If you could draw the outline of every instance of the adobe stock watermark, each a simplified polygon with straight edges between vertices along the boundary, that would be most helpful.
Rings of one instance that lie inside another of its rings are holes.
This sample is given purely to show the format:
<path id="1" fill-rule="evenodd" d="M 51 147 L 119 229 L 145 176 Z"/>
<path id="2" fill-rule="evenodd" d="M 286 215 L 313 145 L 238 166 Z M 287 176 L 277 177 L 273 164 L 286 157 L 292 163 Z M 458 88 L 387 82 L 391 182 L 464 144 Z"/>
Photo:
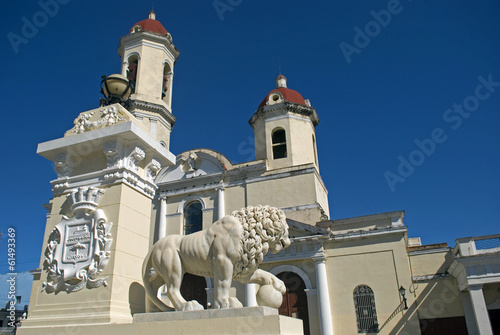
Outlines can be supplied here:
<path id="1" fill-rule="evenodd" d="M 383 28 L 386 28 L 390 23 L 393 16 L 399 14 L 404 10 L 399 0 L 389 0 L 387 4 L 387 9 L 384 9 L 377 11 L 371 9 L 370 14 L 374 19 L 365 24 L 363 29 L 357 26 L 353 28 L 355 35 L 353 39 L 353 45 L 346 42 L 341 42 L 339 46 L 348 64 L 352 62 L 351 56 L 355 53 L 358 54 L 370 44 L 372 38 L 374 38 L 380 34 Z"/>
<path id="2" fill-rule="evenodd" d="M 15 53 L 19 54 L 19 46 L 22 44 L 26 44 L 38 34 L 39 30 L 48 24 L 50 18 L 54 17 L 59 13 L 60 5 L 64 5 L 70 2 L 70 0 L 41 0 L 37 3 L 41 10 L 37 11 L 32 15 L 31 20 L 24 16 L 20 19 L 22 23 L 19 34 L 11 31 L 6 35 Z"/>
<path id="3" fill-rule="evenodd" d="M 427 157 L 431 156 L 436 151 L 437 145 L 446 142 L 448 138 L 445 129 L 437 127 L 433 129 L 428 137 L 421 140 L 415 138 L 414 143 L 417 148 L 411 152 L 406 156 L 398 155 L 399 164 L 395 173 L 387 170 L 383 174 L 388 186 L 393 193 L 396 189 L 395 186 L 399 183 L 403 183 L 415 172 L 415 168 L 422 165 L 425 161 Z M 477 77 L 479 83 L 476 87 L 473 94 L 466 97 L 461 104 L 454 103 L 452 108 L 445 110 L 442 117 L 444 122 L 449 125 L 452 130 L 456 130 L 460 128 L 464 119 L 468 119 L 472 113 L 478 110 L 480 106 L 480 102 L 489 98 L 495 91 L 497 87 L 500 87 L 500 81 L 494 81 L 491 73 L 486 78 L 482 76 Z"/>
<path id="4" fill-rule="evenodd" d="M 239 6 L 243 1 L 244 0 L 213 0 L 212 4 L 221 22 L 224 21 L 224 15 L 226 12 L 230 12 L 234 11 L 235 7 Z"/>

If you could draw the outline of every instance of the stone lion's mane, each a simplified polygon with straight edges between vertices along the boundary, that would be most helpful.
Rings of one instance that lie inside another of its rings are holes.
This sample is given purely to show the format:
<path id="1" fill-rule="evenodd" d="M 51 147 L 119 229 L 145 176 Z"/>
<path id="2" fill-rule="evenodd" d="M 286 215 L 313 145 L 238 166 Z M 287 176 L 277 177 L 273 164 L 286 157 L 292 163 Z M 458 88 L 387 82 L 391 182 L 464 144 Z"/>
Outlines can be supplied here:
<path id="1" fill-rule="evenodd" d="M 255 271 L 263 260 L 268 251 L 270 246 L 277 243 L 281 243 L 281 240 L 284 236 L 288 236 L 288 226 L 284 212 L 274 207 L 257 205 L 259 206 L 250 206 L 232 212 L 231 216 L 235 217 L 240 220 L 243 228 L 243 233 L 240 240 L 240 248 L 239 250 L 240 258 L 234 266 L 233 279 L 239 279 L 244 278 Z"/>

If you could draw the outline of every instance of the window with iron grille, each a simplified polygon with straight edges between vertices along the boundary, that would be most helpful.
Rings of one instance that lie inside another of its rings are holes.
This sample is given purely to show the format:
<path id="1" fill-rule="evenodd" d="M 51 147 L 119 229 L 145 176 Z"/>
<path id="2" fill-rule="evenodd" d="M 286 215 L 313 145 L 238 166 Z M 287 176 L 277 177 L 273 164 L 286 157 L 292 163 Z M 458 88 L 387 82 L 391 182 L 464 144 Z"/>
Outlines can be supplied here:
<path id="1" fill-rule="evenodd" d="M 360 285 L 355 288 L 353 295 L 356 314 L 357 319 L 358 333 L 378 332 L 378 324 L 376 312 L 375 301 L 373 290 L 368 286 L 364 285 Z"/>

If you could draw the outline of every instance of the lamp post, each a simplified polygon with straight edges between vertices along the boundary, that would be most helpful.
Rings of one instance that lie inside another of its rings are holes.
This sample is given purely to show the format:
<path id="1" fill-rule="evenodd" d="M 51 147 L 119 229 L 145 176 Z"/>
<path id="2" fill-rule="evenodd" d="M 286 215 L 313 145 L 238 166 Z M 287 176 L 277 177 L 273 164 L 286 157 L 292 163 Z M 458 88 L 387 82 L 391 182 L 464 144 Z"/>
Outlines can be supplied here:
<path id="1" fill-rule="evenodd" d="M 402 297 L 404 304 L 404 310 L 407 310 L 408 308 L 407 303 L 407 299 L 405 297 L 405 291 L 406 291 L 404 287 L 402 285 L 399 289 L 399 292 Z"/>
<path id="2" fill-rule="evenodd" d="M 105 98 L 101 98 L 101 106 L 107 105 L 115 103 L 122 103 L 128 99 L 132 91 L 131 83 L 127 78 L 122 75 L 118 74 L 113 74 L 107 77 L 104 75 L 102 76 L 101 87 L 101 92 Z"/>

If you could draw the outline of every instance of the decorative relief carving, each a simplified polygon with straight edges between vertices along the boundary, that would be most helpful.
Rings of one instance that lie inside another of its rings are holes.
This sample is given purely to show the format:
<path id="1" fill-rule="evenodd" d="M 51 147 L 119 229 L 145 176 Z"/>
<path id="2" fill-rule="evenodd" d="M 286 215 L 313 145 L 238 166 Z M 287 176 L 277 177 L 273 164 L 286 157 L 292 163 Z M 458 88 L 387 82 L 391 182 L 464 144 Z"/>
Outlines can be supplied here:
<path id="1" fill-rule="evenodd" d="M 135 147 L 132 151 L 128 157 L 128 167 L 134 171 L 137 171 L 139 163 L 145 158 L 145 153 L 141 148 L 137 147 Z"/>
<path id="2" fill-rule="evenodd" d="M 144 192 L 149 195 L 151 196 L 155 196 L 154 195 L 156 191 L 157 190 L 153 187 L 147 184 L 145 184 L 143 188 Z"/>
<path id="3" fill-rule="evenodd" d="M 99 201 L 103 194 L 101 189 L 90 187 L 82 187 L 73 191 L 67 196 L 74 218 L 64 217 L 51 233 L 47 247 L 45 262 L 47 273 L 47 281 L 42 284 L 44 290 L 48 293 L 63 291 L 70 292 L 75 292 L 85 288 L 96 288 L 106 284 L 106 278 L 99 278 L 100 274 L 107 264 L 109 260 L 112 237 L 110 232 L 112 223 L 108 223 L 103 211 L 97 208 Z"/>
<path id="4" fill-rule="evenodd" d="M 64 189 L 68 188 L 69 185 L 68 182 L 63 182 L 65 183 L 54 184 L 53 189 L 58 192 Z"/>
<path id="5" fill-rule="evenodd" d="M 158 173 L 161 169 L 161 165 L 157 160 L 153 159 L 152 159 L 150 163 L 146 166 L 145 170 L 146 178 L 148 181 L 153 182 Z"/>
<path id="6" fill-rule="evenodd" d="M 122 117 L 121 116 L 114 105 L 109 107 L 102 110 L 101 111 L 101 117 L 102 119 L 100 123 L 101 127 L 109 126 L 114 124 L 118 122 L 119 121 L 123 121 L 126 119 Z"/>
<path id="7" fill-rule="evenodd" d="M 123 172 L 123 177 L 126 181 L 132 185 L 136 186 L 138 184 L 139 180 L 139 178 L 133 174 L 127 172 Z"/>
<path id="8" fill-rule="evenodd" d="M 70 166 L 69 155 L 66 153 L 61 153 L 56 156 L 55 159 L 54 164 L 55 162 L 55 166 L 54 168 L 58 176 L 58 178 L 64 177 L 68 177 L 71 175 L 72 169 L 71 164 Z"/>
<path id="9" fill-rule="evenodd" d="M 320 211 L 320 221 L 323 222 L 328 221 L 329 219 L 328 215 L 326 213 L 322 207 L 319 203 L 318 204 Z"/>
<path id="10" fill-rule="evenodd" d="M 182 155 L 179 159 L 181 166 L 182 171 L 184 172 L 187 179 L 192 178 L 198 176 L 201 171 L 199 171 L 200 168 L 202 164 L 202 160 L 196 153 L 192 152 L 186 157 Z"/>
<path id="11" fill-rule="evenodd" d="M 116 106 L 109 106 L 100 110 L 100 119 L 93 121 L 91 121 L 96 111 L 80 114 L 74 121 L 75 126 L 70 130 L 69 129 L 68 134 L 75 133 L 77 134 L 96 129 L 102 128 L 113 125 L 120 121 L 126 121 L 122 114 L 116 109 Z"/>
<path id="12" fill-rule="evenodd" d="M 110 168 L 118 165 L 120 157 L 117 142 L 111 141 L 113 142 L 108 142 L 104 144 L 103 151 L 107 159 L 107 167 Z"/>
<path id="13" fill-rule="evenodd" d="M 105 180 L 117 179 L 121 177 L 121 174 L 118 172 L 114 172 L 116 173 L 105 174 L 104 177 Z"/>

